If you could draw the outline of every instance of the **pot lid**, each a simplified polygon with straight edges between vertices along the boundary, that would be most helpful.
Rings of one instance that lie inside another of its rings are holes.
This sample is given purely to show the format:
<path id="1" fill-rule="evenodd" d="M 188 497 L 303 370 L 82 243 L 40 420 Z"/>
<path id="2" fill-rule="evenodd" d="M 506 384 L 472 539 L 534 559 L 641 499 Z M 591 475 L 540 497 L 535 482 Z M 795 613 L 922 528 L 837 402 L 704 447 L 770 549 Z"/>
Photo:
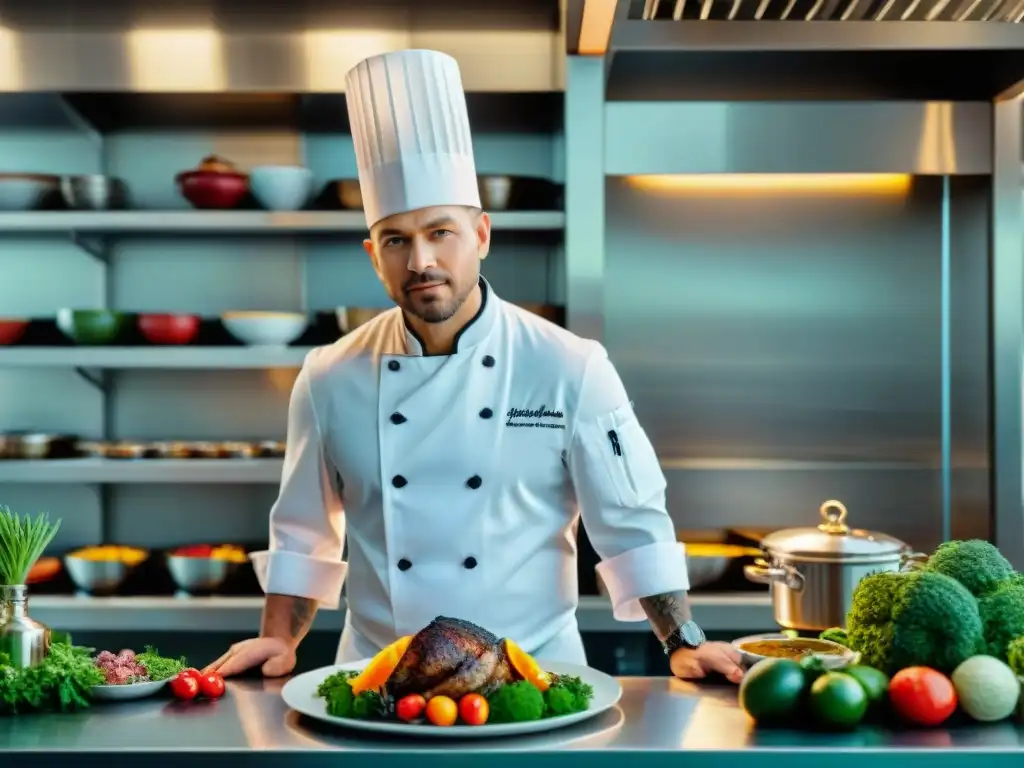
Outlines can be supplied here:
<path id="1" fill-rule="evenodd" d="M 819 511 L 823 521 L 816 527 L 785 529 L 771 533 L 761 541 L 761 547 L 773 553 L 811 557 L 843 559 L 895 556 L 907 549 L 907 544 L 883 533 L 849 528 L 846 524 L 847 508 L 838 500 L 829 500 L 822 504 Z"/>

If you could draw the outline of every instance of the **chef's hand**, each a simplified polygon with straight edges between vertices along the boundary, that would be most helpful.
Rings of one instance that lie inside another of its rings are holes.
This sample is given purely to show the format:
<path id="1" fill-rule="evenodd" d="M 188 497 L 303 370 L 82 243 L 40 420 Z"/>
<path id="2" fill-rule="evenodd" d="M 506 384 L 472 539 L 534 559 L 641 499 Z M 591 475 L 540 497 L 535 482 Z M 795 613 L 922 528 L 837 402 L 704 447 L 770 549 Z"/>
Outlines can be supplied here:
<path id="1" fill-rule="evenodd" d="M 274 637 L 263 637 L 249 639 L 232 645 L 226 653 L 203 670 L 204 674 L 210 672 L 215 672 L 224 677 L 236 675 L 259 666 L 264 676 L 277 677 L 290 674 L 296 665 L 296 656 L 292 647 L 284 640 Z"/>
<path id="2" fill-rule="evenodd" d="M 734 683 L 739 683 L 744 675 L 740 654 L 730 644 L 722 642 L 705 642 L 696 649 L 682 648 L 675 650 L 670 657 L 670 667 L 674 676 L 684 679 L 700 679 L 713 672 L 719 673 Z"/>

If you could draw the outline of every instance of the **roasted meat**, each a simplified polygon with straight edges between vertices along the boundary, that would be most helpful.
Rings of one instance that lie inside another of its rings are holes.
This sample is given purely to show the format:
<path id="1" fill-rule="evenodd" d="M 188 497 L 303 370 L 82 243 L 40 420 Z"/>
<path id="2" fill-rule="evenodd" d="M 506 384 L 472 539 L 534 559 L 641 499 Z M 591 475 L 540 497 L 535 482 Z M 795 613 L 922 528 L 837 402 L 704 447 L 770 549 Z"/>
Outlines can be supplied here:
<path id="1" fill-rule="evenodd" d="M 419 694 L 428 699 L 441 694 L 457 700 L 465 694 L 476 692 L 486 695 L 502 685 L 513 681 L 513 674 L 502 642 L 490 632 L 467 621 L 444 617 L 438 617 L 414 637 L 386 684 L 387 692 L 396 699 L 412 694 Z"/>

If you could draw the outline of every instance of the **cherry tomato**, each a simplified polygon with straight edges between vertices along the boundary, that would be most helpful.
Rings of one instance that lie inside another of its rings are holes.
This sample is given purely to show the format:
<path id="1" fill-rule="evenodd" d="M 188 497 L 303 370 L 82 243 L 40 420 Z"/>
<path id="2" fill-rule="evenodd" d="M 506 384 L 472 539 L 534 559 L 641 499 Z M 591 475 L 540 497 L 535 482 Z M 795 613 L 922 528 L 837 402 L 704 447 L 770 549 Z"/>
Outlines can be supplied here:
<path id="1" fill-rule="evenodd" d="M 178 674 L 186 675 L 194 677 L 198 681 L 203 675 L 198 669 L 194 668 L 187 668 Z"/>
<path id="2" fill-rule="evenodd" d="M 913 724 L 925 726 L 938 726 L 948 719 L 956 709 L 958 701 L 955 689 L 949 678 L 936 670 L 926 667 L 909 667 L 898 672 L 891 680 L 889 688 L 889 697 L 893 710 L 903 719 Z"/>
<path id="3" fill-rule="evenodd" d="M 435 726 L 451 726 L 458 720 L 458 707 L 454 700 L 446 696 L 435 696 L 427 702 L 425 711 L 427 719 Z"/>
<path id="4" fill-rule="evenodd" d="M 225 683 L 222 677 L 216 673 L 210 673 L 199 678 L 198 683 L 200 693 L 207 698 L 214 699 L 221 697 L 225 691 Z"/>
<path id="5" fill-rule="evenodd" d="M 396 714 L 399 719 L 408 722 L 416 720 L 422 716 L 427 704 L 425 698 L 418 694 L 411 694 L 400 699 L 396 705 Z"/>
<path id="6" fill-rule="evenodd" d="M 459 702 L 459 714 L 462 721 L 468 725 L 476 726 L 483 725 L 487 722 L 489 715 L 489 705 L 485 697 L 476 693 L 471 693 L 462 697 Z"/>
<path id="7" fill-rule="evenodd" d="M 185 701 L 194 699 L 200 693 L 200 686 L 197 678 L 183 672 L 173 678 L 170 682 L 171 691 L 176 698 Z"/>

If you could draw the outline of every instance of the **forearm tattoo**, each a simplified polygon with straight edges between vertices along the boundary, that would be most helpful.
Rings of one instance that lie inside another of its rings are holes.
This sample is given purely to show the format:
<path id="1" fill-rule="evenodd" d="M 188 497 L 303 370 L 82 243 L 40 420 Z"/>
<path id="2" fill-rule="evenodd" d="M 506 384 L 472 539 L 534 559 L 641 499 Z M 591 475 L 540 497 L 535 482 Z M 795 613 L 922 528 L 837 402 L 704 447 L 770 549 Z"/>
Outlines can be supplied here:
<path id="1" fill-rule="evenodd" d="M 291 607 L 289 629 L 293 639 L 301 638 L 309 628 L 315 615 L 317 604 L 315 600 L 303 598 L 295 598 Z"/>
<path id="2" fill-rule="evenodd" d="M 640 603 L 648 618 L 655 634 L 662 643 L 676 630 L 691 618 L 686 591 L 675 591 L 647 597 L 640 599 Z"/>

